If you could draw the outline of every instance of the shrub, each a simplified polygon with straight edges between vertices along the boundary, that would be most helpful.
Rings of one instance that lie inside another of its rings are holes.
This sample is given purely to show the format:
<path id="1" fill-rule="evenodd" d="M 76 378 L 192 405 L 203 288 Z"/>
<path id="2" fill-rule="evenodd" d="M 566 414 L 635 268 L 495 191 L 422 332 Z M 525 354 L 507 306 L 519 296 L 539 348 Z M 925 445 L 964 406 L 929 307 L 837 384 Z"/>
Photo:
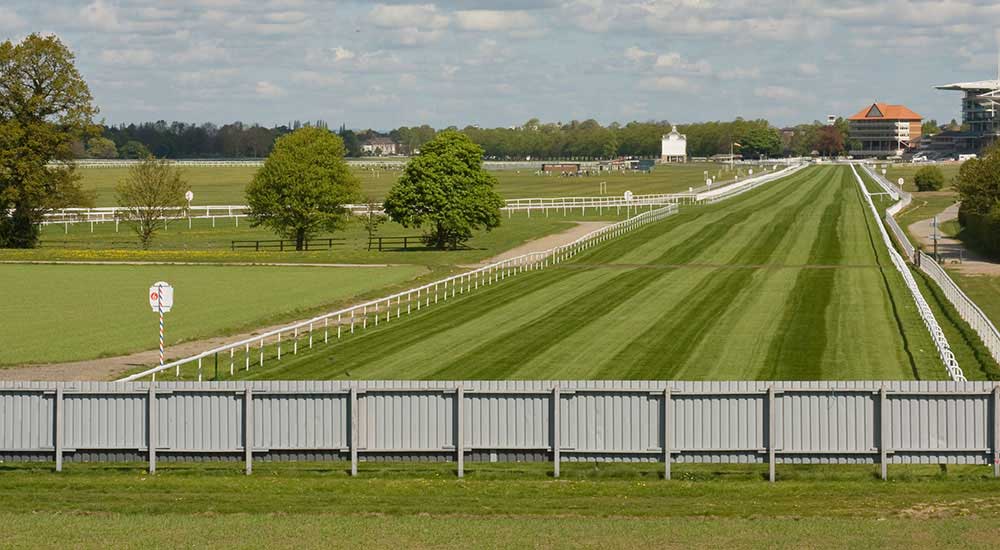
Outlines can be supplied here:
<path id="1" fill-rule="evenodd" d="M 915 183 L 918 191 L 936 191 L 941 189 L 944 185 L 944 176 L 941 170 L 936 166 L 926 166 L 919 169 L 915 175 Z"/>

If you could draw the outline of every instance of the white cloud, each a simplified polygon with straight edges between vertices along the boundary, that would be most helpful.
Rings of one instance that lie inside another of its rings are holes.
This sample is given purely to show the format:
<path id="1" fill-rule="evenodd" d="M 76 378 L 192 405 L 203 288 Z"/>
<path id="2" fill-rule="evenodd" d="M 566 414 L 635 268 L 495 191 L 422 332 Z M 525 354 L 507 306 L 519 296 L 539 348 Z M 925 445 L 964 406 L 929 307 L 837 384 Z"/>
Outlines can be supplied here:
<path id="1" fill-rule="evenodd" d="M 292 74 L 292 81 L 310 88 L 327 88 L 340 86 L 344 83 L 344 79 L 341 75 L 317 72 L 315 71 L 299 71 Z"/>
<path id="2" fill-rule="evenodd" d="M 526 12 L 522 11 L 478 10 L 462 10 L 454 13 L 458 27 L 464 30 L 475 31 L 501 31 L 521 29 L 527 29 L 535 26 L 536 22 L 534 17 Z"/>
<path id="3" fill-rule="evenodd" d="M 334 61 L 338 62 L 350 60 L 355 58 L 355 53 L 352 51 L 342 47 L 338 46 L 333 49 Z"/>
<path id="4" fill-rule="evenodd" d="M 686 78 L 674 76 L 660 76 L 640 80 L 640 88 L 652 91 L 687 92 L 694 92 L 699 90 L 700 86 Z"/>
<path id="5" fill-rule="evenodd" d="M 705 75 L 711 73 L 712 67 L 706 60 L 691 61 L 687 60 L 677 52 L 671 52 L 657 56 L 654 66 L 658 69 L 672 69 L 690 73 Z"/>
<path id="6" fill-rule="evenodd" d="M 817 65 L 813 63 L 800 63 L 796 69 L 799 74 L 803 76 L 814 76 L 819 75 L 820 71 Z"/>
<path id="7" fill-rule="evenodd" d="M 92 27 L 107 30 L 118 30 L 121 26 L 119 22 L 117 9 L 103 0 L 95 0 L 95 1 L 81 8 L 78 14 L 81 21 Z"/>
<path id="8" fill-rule="evenodd" d="M 761 76 L 761 71 L 759 67 L 735 67 L 735 68 L 723 70 L 718 73 L 719 78 L 726 80 L 751 79 L 759 79 Z"/>
<path id="9" fill-rule="evenodd" d="M 286 95 L 286 91 L 279 86 L 268 81 L 258 81 L 255 87 L 255 91 L 258 96 L 269 98 L 277 98 Z"/>
<path id="10" fill-rule="evenodd" d="M 111 65 L 122 65 L 126 66 L 137 65 L 147 65 L 153 62 L 154 56 L 153 52 L 148 49 L 118 49 L 114 50 L 103 50 L 100 54 L 100 59 L 103 63 Z"/>
<path id="11" fill-rule="evenodd" d="M 790 101 L 797 102 L 806 99 L 800 92 L 794 89 L 783 86 L 774 85 L 759 87 L 754 90 L 754 95 L 758 97 L 770 100 L 786 102 Z"/>
<path id="12" fill-rule="evenodd" d="M 368 20 L 377 26 L 385 28 L 431 30 L 443 29 L 449 25 L 449 18 L 437 11 L 437 7 L 432 4 L 408 4 L 394 5 L 376 4 L 369 13 Z"/>
<path id="13" fill-rule="evenodd" d="M 0 29 L 4 29 L 13 30 L 25 26 L 26 21 L 17 14 L 12 8 L 4 7 L 0 7 Z"/>
<path id="14" fill-rule="evenodd" d="M 648 59 L 653 58 L 657 55 L 653 52 L 644 50 L 636 46 L 631 46 L 625 50 L 624 55 L 627 60 L 634 62 L 642 62 Z"/>
<path id="15" fill-rule="evenodd" d="M 204 87 L 215 87 L 231 83 L 239 74 L 239 70 L 232 68 L 224 68 L 220 69 L 208 69 L 197 71 L 187 71 L 178 73 L 177 80 L 181 83 L 186 85 Z"/>

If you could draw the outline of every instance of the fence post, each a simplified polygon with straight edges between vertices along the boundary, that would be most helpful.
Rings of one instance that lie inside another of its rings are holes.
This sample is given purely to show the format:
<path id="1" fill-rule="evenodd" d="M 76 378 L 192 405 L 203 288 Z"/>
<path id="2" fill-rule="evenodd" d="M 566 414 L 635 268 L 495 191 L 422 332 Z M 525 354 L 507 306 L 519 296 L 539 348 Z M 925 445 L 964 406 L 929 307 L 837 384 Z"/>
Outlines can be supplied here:
<path id="1" fill-rule="evenodd" d="M 880 442 L 879 446 L 880 458 L 881 480 L 887 480 L 887 448 L 888 436 L 886 426 L 886 420 L 888 416 L 886 413 L 887 398 L 884 384 L 879 391 L 879 411 L 878 416 L 880 428 Z"/>
<path id="2" fill-rule="evenodd" d="M 464 423 L 463 410 L 464 390 L 463 386 L 459 385 L 456 390 L 456 404 L 455 409 L 456 421 L 455 425 L 456 427 L 455 440 L 457 467 L 457 475 L 460 479 L 464 477 Z"/>
<path id="3" fill-rule="evenodd" d="M 671 389 L 669 383 L 664 390 L 663 395 L 663 424 L 662 429 L 663 447 L 664 469 L 664 480 L 671 480 L 671 452 L 670 441 L 671 433 L 669 428 L 670 422 L 669 410 L 671 401 Z"/>
<path id="4" fill-rule="evenodd" d="M 775 451 L 776 439 L 775 434 L 776 430 L 775 407 L 775 394 L 773 385 L 769 385 L 767 391 L 768 413 L 768 446 L 769 482 L 775 482 Z"/>
<path id="5" fill-rule="evenodd" d="M 244 391 L 244 443 L 245 465 L 245 474 L 249 476 L 252 472 L 252 457 L 253 435 L 253 420 L 252 397 L 252 392 L 249 383 Z"/>
<path id="6" fill-rule="evenodd" d="M 350 391 L 349 406 L 349 441 L 351 465 L 351 476 L 356 476 L 358 467 L 357 438 L 357 428 L 358 424 L 357 413 L 357 389 L 353 386 Z"/>
<path id="7" fill-rule="evenodd" d="M 1000 385 L 995 385 L 993 391 L 993 407 L 994 411 L 993 426 L 993 469 L 994 477 L 1000 477 L 1000 441 L 997 440 L 1000 439 Z"/>
<path id="8" fill-rule="evenodd" d="M 553 477 L 557 479 L 560 475 L 560 463 L 561 459 L 560 452 L 560 391 L 558 385 L 552 389 L 552 438 Z"/>
<path id="9" fill-rule="evenodd" d="M 147 407 L 147 434 L 148 456 L 148 470 L 150 474 L 154 474 L 156 470 L 156 443 L 158 439 L 157 434 L 156 402 L 155 383 L 150 383 L 148 390 Z"/>
<path id="10" fill-rule="evenodd" d="M 63 383 L 58 383 L 56 390 L 56 395 L 54 405 L 54 434 L 53 439 L 55 458 L 55 468 L 56 472 L 61 472 L 63 464 L 64 415 L 64 392 Z"/>

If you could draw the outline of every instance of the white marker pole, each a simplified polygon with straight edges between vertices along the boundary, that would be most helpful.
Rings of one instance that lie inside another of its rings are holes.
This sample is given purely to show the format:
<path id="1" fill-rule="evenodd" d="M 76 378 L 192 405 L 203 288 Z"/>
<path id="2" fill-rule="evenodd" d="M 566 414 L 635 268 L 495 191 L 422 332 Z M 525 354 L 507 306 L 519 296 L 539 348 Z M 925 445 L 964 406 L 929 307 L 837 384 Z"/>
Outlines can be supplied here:
<path id="1" fill-rule="evenodd" d="M 162 301 L 162 286 L 157 286 L 157 299 L 159 319 L 159 362 L 161 369 L 164 365 L 164 319 Z"/>

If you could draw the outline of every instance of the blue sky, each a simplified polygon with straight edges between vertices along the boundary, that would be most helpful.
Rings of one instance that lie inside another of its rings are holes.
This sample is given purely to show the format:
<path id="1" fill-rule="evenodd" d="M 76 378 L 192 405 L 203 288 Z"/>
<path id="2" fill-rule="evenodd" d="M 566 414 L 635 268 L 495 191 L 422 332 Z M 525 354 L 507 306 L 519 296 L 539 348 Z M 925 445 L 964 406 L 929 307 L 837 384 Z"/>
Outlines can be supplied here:
<path id="1" fill-rule="evenodd" d="M 0 8 L 0 36 L 16 40 L 33 31 L 58 34 L 72 49 L 108 123 L 156 120 L 280 123 L 295 119 L 324 119 L 333 126 L 391 128 L 405 124 L 511 126 L 533 117 L 548 121 L 594 118 L 600 121 L 669 120 L 675 122 L 764 117 L 779 125 L 823 119 L 827 114 L 850 115 L 874 100 L 905 104 L 927 118 L 959 118 L 959 94 L 933 90 L 935 84 L 996 77 L 1000 3 L 971 0 L 916 1 L 623 0 L 380 2 L 297 0 L 103 0 L 75 2 L 8 0 Z"/>

